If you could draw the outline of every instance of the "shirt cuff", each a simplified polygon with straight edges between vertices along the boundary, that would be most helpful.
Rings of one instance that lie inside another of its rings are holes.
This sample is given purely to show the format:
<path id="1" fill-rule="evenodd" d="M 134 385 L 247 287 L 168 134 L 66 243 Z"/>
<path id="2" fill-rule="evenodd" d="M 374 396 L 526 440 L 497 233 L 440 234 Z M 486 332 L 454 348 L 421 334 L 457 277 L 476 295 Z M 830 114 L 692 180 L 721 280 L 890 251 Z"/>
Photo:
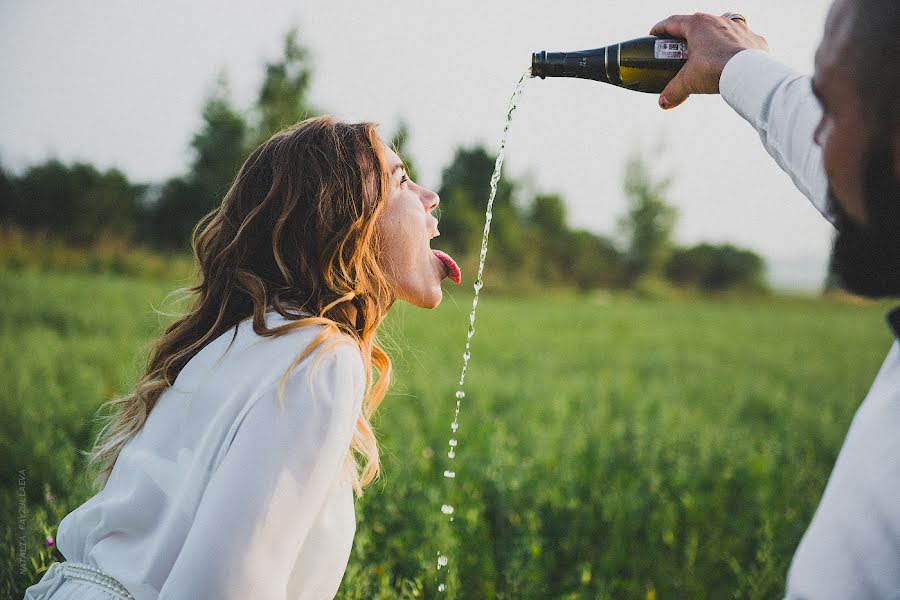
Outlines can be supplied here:
<path id="1" fill-rule="evenodd" d="M 759 49 L 745 49 L 733 56 L 726 64 L 721 74 L 719 87 L 721 96 L 734 110 L 755 127 L 759 126 L 758 120 L 763 111 L 764 105 L 769 99 L 773 89 L 787 78 L 799 76 L 796 72 L 772 58 L 769 53 Z"/>

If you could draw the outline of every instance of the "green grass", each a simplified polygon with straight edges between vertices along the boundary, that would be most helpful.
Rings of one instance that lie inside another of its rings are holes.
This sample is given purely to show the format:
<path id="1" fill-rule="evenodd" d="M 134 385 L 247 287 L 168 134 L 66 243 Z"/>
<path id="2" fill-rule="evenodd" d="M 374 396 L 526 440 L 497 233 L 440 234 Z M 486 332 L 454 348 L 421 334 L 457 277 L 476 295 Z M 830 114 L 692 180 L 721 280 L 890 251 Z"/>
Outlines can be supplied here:
<path id="1" fill-rule="evenodd" d="M 398 305 L 385 328 L 388 350 L 395 362 L 397 382 L 374 420 L 382 445 L 384 475 L 357 504 L 358 530 L 339 598 L 435 597 L 437 550 L 449 554 L 448 598 L 771 598 L 781 594 L 790 558 L 815 509 L 851 419 L 892 342 L 881 305 L 859 306 L 811 299 L 705 300 L 650 301 L 621 296 L 482 297 L 461 416 L 455 481 L 443 479 L 456 388 L 472 290 L 453 287 L 435 312 Z M 136 381 L 149 342 L 165 323 L 151 311 L 178 284 L 108 276 L 0 273 L 0 381 L 0 464 L 5 482 L 0 499 L 4 516 L 27 512 L 27 519 L 4 519 L 8 579 L 0 594 L 18 598 L 55 553 L 41 546 L 63 516 L 89 497 L 77 449 L 87 449 L 96 430 L 90 419 L 99 404 Z M 457 507 L 453 524 L 438 510 L 445 501 Z M 26 574 L 19 574 L 21 541 L 26 544 Z"/>

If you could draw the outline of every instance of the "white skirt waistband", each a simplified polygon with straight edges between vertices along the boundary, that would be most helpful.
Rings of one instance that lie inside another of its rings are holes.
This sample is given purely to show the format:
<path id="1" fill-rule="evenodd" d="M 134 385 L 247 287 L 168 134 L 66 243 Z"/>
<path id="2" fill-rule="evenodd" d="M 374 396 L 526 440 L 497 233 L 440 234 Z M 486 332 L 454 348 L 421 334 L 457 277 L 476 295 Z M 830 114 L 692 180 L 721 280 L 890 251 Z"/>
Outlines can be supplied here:
<path id="1" fill-rule="evenodd" d="M 67 561 L 52 563 L 39 582 L 27 588 L 23 600 L 43 600 L 51 595 L 63 582 L 66 578 L 87 581 L 104 588 L 126 600 L 136 600 L 121 583 L 95 566 L 85 563 Z"/>

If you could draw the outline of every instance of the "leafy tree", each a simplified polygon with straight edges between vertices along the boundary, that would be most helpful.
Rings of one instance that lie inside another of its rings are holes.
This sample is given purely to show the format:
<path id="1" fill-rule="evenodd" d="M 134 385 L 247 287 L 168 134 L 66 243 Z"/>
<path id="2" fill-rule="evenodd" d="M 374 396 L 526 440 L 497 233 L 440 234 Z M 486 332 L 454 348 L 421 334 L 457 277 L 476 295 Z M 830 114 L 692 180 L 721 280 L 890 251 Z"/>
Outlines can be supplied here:
<path id="1" fill-rule="evenodd" d="M 459 187 L 464 188 L 473 192 L 470 198 L 473 208 L 483 213 L 485 209 L 489 191 L 489 183 L 495 167 L 495 158 L 482 146 L 458 147 L 451 162 L 443 171 L 441 186 L 438 191 L 441 195 L 452 188 Z M 516 184 L 505 175 L 501 175 L 494 203 L 495 210 L 507 207 L 514 208 L 514 197 L 517 190 Z"/>
<path id="2" fill-rule="evenodd" d="M 634 155 L 627 161 L 624 182 L 624 189 L 628 202 L 628 209 L 624 217 L 619 221 L 619 226 L 627 241 L 627 247 L 625 259 L 625 278 L 627 284 L 632 285 L 640 278 L 646 276 L 659 276 L 667 262 L 671 252 L 672 243 L 671 239 L 678 211 L 665 201 L 665 195 L 671 183 L 671 178 L 666 178 L 656 181 L 652 179 L 642 158 L 638 155 Z"/>
<path id="3" fill-rule="evenodd" d="M 113 170 L 102 174 L 88 164 L 78 164 L 70 168 L 54 160 L 31 169 L 19 179 L 10 178 L 0 170 L 0 219 L 11 220 L 30 228 L 40 227 L 62 235 L 70 241 L 88 242 L 106 229 L 124 235 L 132 235 L 137 227 L 140 238 L 166 248 L 186 248 L 193 228 L 202 216 L 219 205 L 249 152 L 273 133 L 315 113 L 308 99 L 311 76 L 307 50 L 298 42 L 296 28 L 284 35 L 284 55 L 278 60 L 268 63 L 253 112 L 254 122 L 251 127 L 242 113 L 233 107 L 225 74 L 221 73 L 203 108 L 203 123 L 192 139 L 193 158 L 187 172 L 160 185 L 132 186 L 120 172 Z M 402 136 L 409 136 L 407 127 Z"/>
<path id="4" fill-rule="evenodd" d="M 124 174 L 116 169 L 100 172 L 90 164 L 78 163 L 68 166 L 56 159 L 52 159 L 43 164 L 31 167 L 17 180 L 18 193 L 12 195 L 9 209 L 10 219 L 29 229 L 43 229 L 72 243 L 83 244 L 96 240 L 103 232 L 122 237 L 129 237 L 132 233 L 139 200 L 137 191 L 128 181 Z"/>
<path id="5" fill-rule="evenodd" d="M 8 222 L 13 220 L 15 207 L 19 205 L 20 201 L 18 197 L 18 192 L 14 181 L 14 177 L 10 174 L 0 165 L 0 222 Z"/>
<path id="6" fill-rule="evenodd" d="M 527 269 L 532 275 L 536 275 L 541 284 L 548 285 L 565 283 L 572 277 L 566 268 L 571 250 L 567 238 L 569 234 L 566 224 L 566 216 L 564 200 L 557 194 L 536 194 L 526 214 L 524 226 L 528 228 L 528 238 L 526 246 L 525 259 L 528 263 Z"/>
<path id="7" fill-rule="evenodd" d="M 612 240 L 586 231 L 580 230 L 571 232 L 567 238 L 567 259 L 564 265 L 565 271 L 579 290 L 585 291 L 590 289 L 618 287 L 621 279 L 623 259 Z"/>
<path id="8" fill-rule="evenodd" d="M 199 131 L 193 136 L 191 144 L 194 156 L 188 172 L 183 176 L 172 178 L 165 183 L 148 219 L 152 233 L 151 238 L 158 246 L 175 249 L 188 247 L 191 231 L 201 217 L 219 205 L 233 181 L 246 157 L 247 124 L 245 119 L 231 104 L 227 79 L 221 74 L 203 109 L 203 123 Z"/>
<path id="9" fill-rule="evenodd" d="M 201 217 L 213 208 L 212 201 L 199 184 L 189 177 L 172 177 L 161 186 L 161 191 L 156 202 L 148 207 L 146 218 L 146 226 L 149 233 L 148 240 L 158 247 L 166 249 L 183 250 L 189 248 L 189 241 L 192 230 Z"/>
<path id="10" fill-rule="evenodd" d="M 194 134 L 191 144 L 194 156 L 190 169 L 190 178 L 198 184 L 215 206 L 229 188 L 248 153 L 246 145 L 247 131 L 248 127 L 245 119 L 233 106 L 230 100 L 230 89 L 224 72 L 219 78 L 203 109 L 203 123 L 199 131 Z"/>
<path id="11" fill-rule="evenodd" d="M 534 199 L 531 208 L 529 217 L 530 223 L 548 236 L 559 236 L 566 231 L 566 211 L 564 202 L 561 196 L 557 194 L 537 194 Z"/>
<path id="12" fill-rule="evenodd" d="M 708 292 L 714 292 L 737 288 L 762 292 L 766 287 L 764 277 L 765 263 L 760 256 L 749 250 L 738 248 L 730 244 L 716 245 L 702 243 L 692 247 L 675 249 L 666 270 L 668 278 L 677 285 L 696 288 Z"/>
<path id="13" fill-rule="evenodd" d="M 314 116 L 319 113 L 311 104 L 308 97 L 312 74 L 308 50 L 298 42 L 298 30 L 295 26 L 284 37 L 283 56 L 279 61 L 266 63 L 265 74 L 256 102 L 256 124 L 252 149 L 280 130 L 308 117 Z"/>
<path id="14" fill-rule="evenodd" d="M 224 73 L 220 74 L 216 86 L 203 108 L 203 124 L 191 141 L 194 158 L 186 175 L 169 179 L 162 187 L 157 200 L 149 205 L 145 222 L 152 238 L 159 246 L 171 248 L 187 247 L 192 230 L 201 217 L 219 205 L 249 153 L 278 131 L 316 113 L 308 99 L 312 72 L 308 59 L 308 50 L 299 43 L 296 27 L 284 36 L 283 57 L 267 64 L 253 112 L 253 125 L 232 105 L 228 83 Z"/>
<path id="15" fill-rule="evenodd" d="M 459 258 L 478 254 L 483 231 L 484 221 L 483 215 L 473 208 L 472 191 L 463 187 L 453 187 L 440 192 L 441 200 L 439 222 L 440 238 L 439 245 Z"/>
<path id="16" fill-rule="evenodd" d="M 443 171 L 441 185 L 438 192 L 442 200 L 441 234 L 448 245 L 469 255 L 478 255 L 483 230 L 484 214 L 490 189 L 489 184 L 494 168 L 495 160 L 483 146 L 457 148 L 452 161 Z M 514 269 L 524 266 L 525 243 L 522 229 L 522 219 L 514 202 L 517 187 L 516 183 L 501 175 L 494 200 L 491 241 L 499 261 Z"/>
<path id="17" fill-rule="evenodd" d="M 20 192 L 17 203 L 11 209 L 15 222 L 29 229 L 44 229 L 51 232 L 62 234 L 76 211 L 75 207 L 77 190 L 73 189 L 73 183 L 68 167 L 57 159 L 51 159 L 43 164 L 29 167 L 18 180 Z"/>
<path id="18" fill-rule="evenodd" d="M 392 135 L 389 144 L 392 148 L 405 163 L 408 176 L 414 181 L 418 182 L 418 172 L 416 168 L 409 149 L 408 144 L 410 134 L 408 121 L 401 119 L 396 129 Z"/>

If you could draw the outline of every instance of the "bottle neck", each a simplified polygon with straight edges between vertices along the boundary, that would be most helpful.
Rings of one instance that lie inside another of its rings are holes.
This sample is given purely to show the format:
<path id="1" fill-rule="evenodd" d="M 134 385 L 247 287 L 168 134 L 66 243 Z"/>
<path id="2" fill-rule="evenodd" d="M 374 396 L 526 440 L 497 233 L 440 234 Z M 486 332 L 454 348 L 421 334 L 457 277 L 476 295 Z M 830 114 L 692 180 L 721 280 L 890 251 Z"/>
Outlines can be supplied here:
<path id="1" fill-rule="evenodd" d="M 597 49 L 569 52 L 548 52 L 544 51 L 533 53 L 531 72 L 532 76 L 541 78 L 550 77 L 568 77 L 590 79 L 616 85 L 621 85 L 619 56 L 621 45 L 617 44 Z"/>

